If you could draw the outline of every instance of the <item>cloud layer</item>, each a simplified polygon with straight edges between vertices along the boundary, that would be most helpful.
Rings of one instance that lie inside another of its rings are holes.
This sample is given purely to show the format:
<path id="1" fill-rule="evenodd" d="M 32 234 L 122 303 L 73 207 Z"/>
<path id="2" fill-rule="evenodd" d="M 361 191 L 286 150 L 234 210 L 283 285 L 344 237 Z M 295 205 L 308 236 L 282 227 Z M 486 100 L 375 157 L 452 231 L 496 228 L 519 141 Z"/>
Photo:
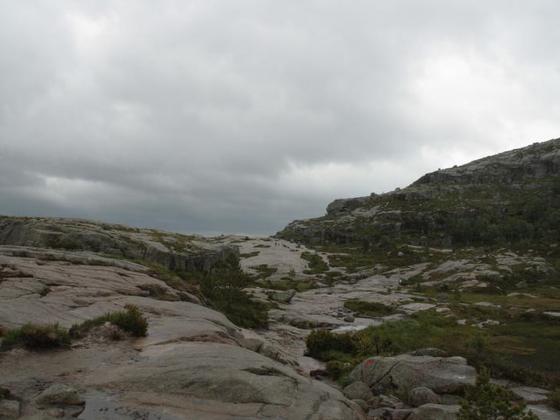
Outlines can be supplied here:
<path id="1" fill-rule="evenodd" d="M 272 233 L 292 219 L 319 215 L 331 199 L 385 191 L 408 184 L 425 172 L 560 135 L 560 58 L 556 52 L 560 41 L 560 4 L 554 0 L 477 2 L 440 0 L 375 2 L 367 1 L 304 0 L 96 1 L 59 1 L 0 2 L 0 213 L 84 217 L 184 231 Z"/>

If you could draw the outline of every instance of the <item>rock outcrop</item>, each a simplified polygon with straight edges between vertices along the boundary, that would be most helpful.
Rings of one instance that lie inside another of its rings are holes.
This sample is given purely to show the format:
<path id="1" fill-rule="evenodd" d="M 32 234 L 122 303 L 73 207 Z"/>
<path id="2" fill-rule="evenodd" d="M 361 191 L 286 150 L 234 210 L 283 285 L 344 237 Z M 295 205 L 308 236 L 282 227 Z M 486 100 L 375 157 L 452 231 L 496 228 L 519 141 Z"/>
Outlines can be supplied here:
<path id="1" fill-rule="evenodd" d="M 225 261 L 230 257 L 238 258 L 238 251 L 236 247 L 223 245 L 199 236 L 178 234 L 148 229 L 131 228 L 127 226 L 72 219 L 59 219 L 16 217 L 0 217 L 0 245 L 12 245 L 43 248 L 65 249 L 71 251 L 84 251 L 158 264 L 170 270 L 185 271 L 207 271 L 217 264 Z"/>
<path id="2" fill-rule="evenodd" d="M 277 237 L 309 244 L 357 244 L 367 249 L 382 246 L 395 240 L 423 246 L 455 246 L 475 244 L 491 244 L 532 239 L 555 241 L 558 236 L 558 225 L 560 221 L 560 138 L 488 157 L 460 166 L 433 172 L 425 175 L 408 187 L 380 195 L 336 200 L 327 206 L 327 215 L 315 219 L 297 220 L 278 233 Z"/>
<path id="3" fill-rule="evenodd" d="M 245 331 L 235 326 L 222 314 L 193 302 L 184 301 L 178 291 L 150 276 L 147 268 L 137 264 L 125 265 L 123 261 L 81 253 L 11 246 L 0 248 L 0 326 L 6 330 L 28 323 L 57 323 L 63 328 L 123 308 L 128 304 L 136 305 L 149 320 L 148 335 L 143 338 L 109 341 L 87 336 L 74 342 L 71 348 L 40 353 L 19 349 L 0 352 L 0 387 L 8 389 L 15 398 L 0 400 L 0 411 L 6 415 L 51 416 L 66 418 L 79 415 L 82 419 L 143 418 L 185 418 L 208 419 L 246 418 L 305 419 L 362 419 L 361 409 L 332 387 L 300 375 L 293 368 L 247 348 Z M 270 349 L 270 344 L 262 344 L 253 350 Z"/>
<path id="4" fill-rule="evenodd" d="M 476 372 L 474 368 L 468 365 L 465 359 L 460 357 L 449 357 L 417 356 L 404 354 L 393 357 L 374 357 L 366 359 L 351 372 L 350 378 L 355 381 L 361 381 L 380 392 L 402 392 L 419 387 L 424 387 L 438 394 L 451 394 L 463 392 L 466 386 L 475 384 Z"/>

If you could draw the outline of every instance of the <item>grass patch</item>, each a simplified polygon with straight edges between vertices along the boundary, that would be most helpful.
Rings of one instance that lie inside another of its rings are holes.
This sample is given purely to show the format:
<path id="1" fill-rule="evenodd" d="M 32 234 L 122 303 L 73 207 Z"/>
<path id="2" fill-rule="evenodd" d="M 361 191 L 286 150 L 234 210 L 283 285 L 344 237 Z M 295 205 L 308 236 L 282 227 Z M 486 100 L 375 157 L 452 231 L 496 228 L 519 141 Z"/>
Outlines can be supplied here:
<path id="1" fill-rule="evenodd" d="M 271 267 L 266 264 L 261 264 L 261 265 L 250 267 L 253 268 L 256 272 L 257 270 L 257 278 L 261 279 L 265 279 L 271 276 L 276 273 L 278 269 L 275 267 Z"/>
<path id="2" fill-rule="evenodd" d="M 308 252 L 306 251 L 301 254 L 301 258 L 308 261 L 308 269 L 303 271 L 306 274 L 318 274 L 323 273 L 329 270 L 329 266 L 328 265 L 319 254 Z"/>
<path id="3" fill-rule="evenodd" d="M 7 350 L 16 347 L 23 347 L 27 349 L 36 351 L 45 350 L 56 348 L 64 348 L 70 345 L 71 339 L 68 330 L 59 326 L 58 324 L 40 325 L 29 323 L 17 329 L 8 330 L 4 335 L 0 349 Z"/>
<path id="4" fill-rule="evenodd" d="M 148 323 L 146 319 L 136 305 L 126 305 L 124 310 L 109 313 L 73 326 L 70 330 L 70 336 L 74 338 L 83 337 L 89 331 L 95 327 L 100 326 L 108 322 L 118 327 L 122 330 L 129 333 L 134 336 L 139 337 L 144 337 L 147 333 Z"/>
<path id="5" fill-rule="evenodd" d="M 314 281 L 305 279 L 299 280 L 289 277 L 284 277 L 281 279 L 276 281 L 264 280 L 258 282 L 258 286 L 261 287 L 276 290 L 288 290 L 293 289 L 299 292 L 303 292 L 317 287 Z"/>
<path id="6" fill-rule="evenodd" d="M 246 328 L 266 328 L 268 325 L 268 306 L 264 303 L 252 300 L 250 297 L 243 289 L 249 287 L 253 280 L 239 268 L 239 259 L 232 257 L 223 263 L 216 266 L 209 272 L 204 274 L 198 279 L 202 296 L 210 306 L 226 315 L 230 321 L 239 326 Z"/>
<path id="7" fill-rule="evenodd" d="M 366 317 L 381 317 L 393 314 L 394 310 L 393 308 L 384 304 L 377 302 L 367 302 L 355 299 L 351 299 L 344 303 L 344 307 L 353 311 L 359 316 Z"/>

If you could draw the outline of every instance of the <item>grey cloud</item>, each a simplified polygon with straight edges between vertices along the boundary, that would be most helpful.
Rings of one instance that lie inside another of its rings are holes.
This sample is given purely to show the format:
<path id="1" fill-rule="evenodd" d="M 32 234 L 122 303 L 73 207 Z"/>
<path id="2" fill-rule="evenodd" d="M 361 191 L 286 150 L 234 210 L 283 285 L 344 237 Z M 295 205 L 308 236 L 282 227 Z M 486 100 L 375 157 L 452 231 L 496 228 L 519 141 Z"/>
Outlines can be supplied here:
<path id="1" fill-rule="evenodd" d="M 384 2 L 325 0 L 167 1 L 1 2 L 0 11 L 0 213 L 79 216 L 186 231 L 271 233 L 293 218 L 318 216 L 331 198 L 385 191 L 410 182 L 426 171 L 558 135 L 560 115 L 557 99 L 560 89 L 560 61 L 556 53 L 560 32 L 556 21 L 560 8 L 554 1 L 500 1 L 481 3 L 437 0 Z"/>

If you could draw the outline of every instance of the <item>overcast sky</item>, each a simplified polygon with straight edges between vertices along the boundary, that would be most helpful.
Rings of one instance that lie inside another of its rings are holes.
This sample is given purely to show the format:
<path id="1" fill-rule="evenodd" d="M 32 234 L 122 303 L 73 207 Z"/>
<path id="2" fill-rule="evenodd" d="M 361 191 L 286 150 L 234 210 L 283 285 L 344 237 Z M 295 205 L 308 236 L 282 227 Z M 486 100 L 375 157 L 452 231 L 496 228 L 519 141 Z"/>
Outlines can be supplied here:
<path id="1" fill-rule="evenodd" d="M 556 0 L 481 1 L 429 0 L 390 1 L 358 0 L 224 0 L 36 1 L 0 0 L 0 214 L 84 217 L 186 232 L 267 234 L 275 232 L 293 219 L 320 216 L 331 199 L 379 193 L 408 185 L 424 173 L 530 143 L 560 137 L 560 2 Z"/>

